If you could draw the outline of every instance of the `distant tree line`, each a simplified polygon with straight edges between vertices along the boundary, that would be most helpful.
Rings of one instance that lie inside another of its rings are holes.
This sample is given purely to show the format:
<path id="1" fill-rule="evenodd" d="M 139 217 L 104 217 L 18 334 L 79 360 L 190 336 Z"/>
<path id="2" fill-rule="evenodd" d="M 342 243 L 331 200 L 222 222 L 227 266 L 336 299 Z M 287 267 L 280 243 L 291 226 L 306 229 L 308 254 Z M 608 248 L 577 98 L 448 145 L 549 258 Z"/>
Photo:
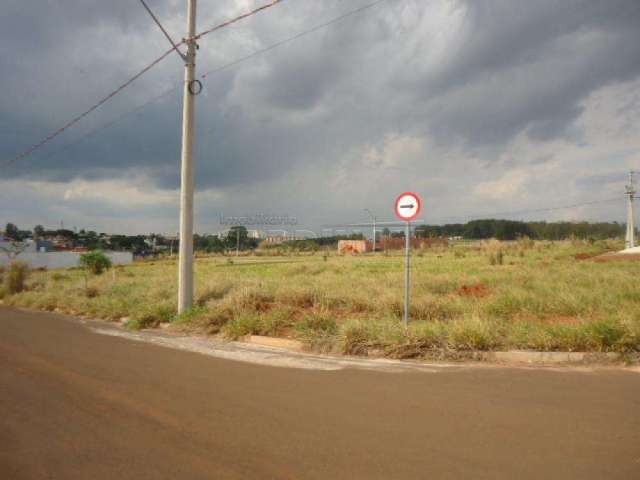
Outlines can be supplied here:
<path id="1" fill-rule="evenodd" d="M 528 222 L 494 219 L 480 219 L 461 224 L 431 225 L 421 225 L 416 228 L 416 236 L 421 237 L 459 237 L 467 239 L 483 239 L 496 238 L 502 240 L 512 240 L 523 237 L 544 240 L 560 240 L 572 238 L 587 239 L 594 239 L 617 238 L 624 235 L 626 227 L 624 223 L 610 222 L 546 222 L 542 221 Z"/>
<path id="2" fill-rule="evenodd" d="M 137 254 L 142 254 L 151 250 L 151 244 L 149 240 L 153 238 L 154 234 L 149 236 L 139 235 L 127 236 L 129 235 L 108 235 L 104 233 L 99 233 L 82 229 L 77 232 L 73 230 L 65 229 L 55 229 L 47 230 L 41 225 L 37 225 L 31 230 L 21 230 L 12 222 L 6 224 L 4 234 L 7 239 L 17 242 L 22 242 L 29 239 L 40 240 L 61 240 L 68 245 L 74 247 L 82 247 L 92 250 L 102 250 L 131 251 Z"/>
<path id="3" fill-rule="evenodd" d="M 248 231 L 245 226 L 232 226 L 227 235 L 222 237 L 218 235 L 194 235 L 194 250 L 209 253 L 221 253 L 230 250 L 234 250 L 237 248 L 241 251 L 252 250 L 258 247 L 260 240 L 255 238 L 248 237 Z"/>

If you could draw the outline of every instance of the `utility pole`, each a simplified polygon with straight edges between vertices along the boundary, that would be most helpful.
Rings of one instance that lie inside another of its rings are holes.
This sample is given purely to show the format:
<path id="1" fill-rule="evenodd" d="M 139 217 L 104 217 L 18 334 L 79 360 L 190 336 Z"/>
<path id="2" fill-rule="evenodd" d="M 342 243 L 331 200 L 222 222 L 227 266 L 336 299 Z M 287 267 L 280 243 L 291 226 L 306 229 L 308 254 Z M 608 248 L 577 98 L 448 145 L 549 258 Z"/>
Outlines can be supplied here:
<path id="1" fill-rule="evenodd" d="M 631 248 L 635 247 L 635 236 L 634 213 L 634 207 L 633 203 L 635 196 L 636 192 L 634 184 L 634 171 L 629 171 L 629 183 L 626 187 L 626 191 L 625 193 L 628 197 L 628 210 L 627 225 L 625 247 L 627 248 Z"/>
<path id="2" fill-rule="evenodd" d="M 187 37 L 185 41 L 187 48 L 185 67 L 185 78 L 183 92 L 183 120 L 181 166 L 180 227 L 178 313 L 183 313 L 191 308 L 193 303 L 194 284 L 193 271 L 193 231 L 194 185 L 193 158 L 194 130 L 195 117 L 194 112 L 195 94 L 193 89 L 195 77 L 195 61 L 197 45 L 195 37 L 196 33 L 196 0 L 188 0 L 187 23 Z"/>
<path id="3" fill-rule="evenodd" d="M 240 256 L 239 255 L 240 241 L 239 229 L 240 228 L 236 229 L 236 235 L 237 239 L 236 250 L 236 257 Z"/>

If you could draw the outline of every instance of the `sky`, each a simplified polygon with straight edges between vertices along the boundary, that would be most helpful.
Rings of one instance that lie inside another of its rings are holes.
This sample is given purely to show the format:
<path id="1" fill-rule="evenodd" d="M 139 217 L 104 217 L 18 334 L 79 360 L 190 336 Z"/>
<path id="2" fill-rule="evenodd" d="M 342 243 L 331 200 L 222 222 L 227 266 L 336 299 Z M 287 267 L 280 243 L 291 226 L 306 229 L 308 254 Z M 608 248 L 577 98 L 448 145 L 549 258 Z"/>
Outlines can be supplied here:
<path id="1" fill-rule="evenodd" d="M 640 5 L 637 0 L 385 0 L 324 27 L 316 28 L 374 0 L 285 0 L 278 5 L 199 40 L 196 73 L 213 72 L 203 80 L 204 91 L 196 98 L 196 231 L 209 234 L 224 229 L 220 217 L 288 216 L 296 225 L 260 227 L 266 230 L 300 230 L 299 234 L 329 234 L 336 225 L 368 222 L 367 208 L 381 221 L 394 221 L 393 202 L 402 191 L 416 191 L 426 203 L 421 218 L 427 223 L 452 223 L 493 216 L 523 220 L 626 221 L 624 189 L 629 169 L 640 170 Z M 85 110 L 163 53 L 169 44 L 137 0 L 52 0 L 43 1 L 4 0 L 0 26 L 0 225 L 12 221 L 22 228 L 66 226 L 106 232 L 175 234 L 178 229 L 183 65 L 178 55 L 171 55 L 110 101 L 29 156 L 11 165 L 4 164 Z M 268 0 L 198 0 L 198 32 L 262 4 Z M 186 0 L 146 0 L 175 40 L 186 33 Z M 311 29 L 308 33 L 240 62 L 236 61 Z M 598 203 L 545 211 L 541 209 L 588 203 Z"/>

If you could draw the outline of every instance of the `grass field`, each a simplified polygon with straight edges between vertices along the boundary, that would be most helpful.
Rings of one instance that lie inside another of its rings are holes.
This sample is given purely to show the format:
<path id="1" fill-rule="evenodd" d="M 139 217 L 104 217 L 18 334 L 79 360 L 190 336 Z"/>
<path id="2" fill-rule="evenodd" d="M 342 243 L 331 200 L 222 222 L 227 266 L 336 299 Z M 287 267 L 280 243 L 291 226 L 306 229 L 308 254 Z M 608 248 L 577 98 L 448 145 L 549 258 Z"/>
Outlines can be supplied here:
<path id="1" fill-rule="evenodd" d="M 479 350 L 531 349 L 535 350 L 640 352 L 640 289 L 636 283 L 640 262 L 602 262 L 592 256 L 621 246 L 614 242 L 504 242 L 490 241 L 435 248 L 414 252 L 411 320 L 408 329 L 402 326 L 403 284 L 403 258 L 401 252 L 369 254 L 360 256 L 316 255 L 216 257 L 197 258 L 196 267 L 197 306 L 187 314 L 176 317 L 177 266 L 175 260 L 144 262 L 118 268 L 98 276 L 88 276 L 80 269 L 30 273 L 27 291 L 12 295 L 3 294 L 5 304 L 60 311 L 119 321 L 125 318 L 129 328 L 149 328 L 169 321 L 172 329 L 220 335 L 233 339 L 252 333 L 301 339 L 312 350 L 359 354 L 373 354 L 399 358 L 422 357 L 452 357 Z"/>

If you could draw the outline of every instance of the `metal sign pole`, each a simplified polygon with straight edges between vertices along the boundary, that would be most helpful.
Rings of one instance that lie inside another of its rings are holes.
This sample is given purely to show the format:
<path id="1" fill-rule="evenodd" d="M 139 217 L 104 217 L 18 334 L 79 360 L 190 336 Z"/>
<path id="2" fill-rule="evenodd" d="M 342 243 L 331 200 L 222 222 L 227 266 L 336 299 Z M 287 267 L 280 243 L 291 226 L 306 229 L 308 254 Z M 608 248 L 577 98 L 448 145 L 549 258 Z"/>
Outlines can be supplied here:
<path id="1" fill-rule="evenodd" d="M 403 320 L 406 328 L 408 324 L 409 311 L 410 299 L 410 271 L 411 267 L 410 260 L 410 222 L 406 221 L 405 238 L 405 288 L 404 309 L 404 313 Z"/>
<path id="2" fill-rule="evenodd" d="M 411 242 L 410 237 L 411 229 L 410 222 L 418 217 L 422 209 L 422 200 L 415 192 L 404 192 L 397 197 L 395 204 L 395 213 L 398 218 L 406 222 L 405 237 L 405 290 L 404 307 L 403 322 L 406 328 L 408 326 L 410 302 L 411 278 Z"/>

